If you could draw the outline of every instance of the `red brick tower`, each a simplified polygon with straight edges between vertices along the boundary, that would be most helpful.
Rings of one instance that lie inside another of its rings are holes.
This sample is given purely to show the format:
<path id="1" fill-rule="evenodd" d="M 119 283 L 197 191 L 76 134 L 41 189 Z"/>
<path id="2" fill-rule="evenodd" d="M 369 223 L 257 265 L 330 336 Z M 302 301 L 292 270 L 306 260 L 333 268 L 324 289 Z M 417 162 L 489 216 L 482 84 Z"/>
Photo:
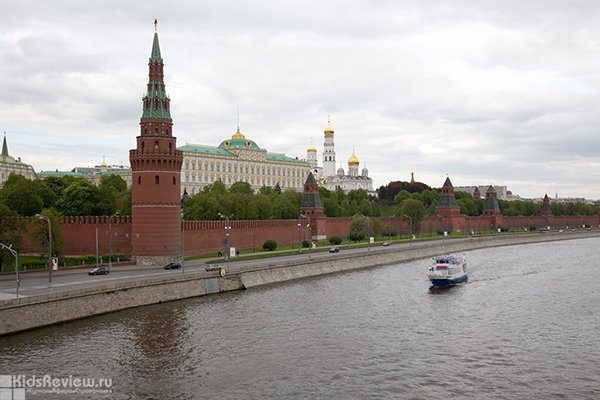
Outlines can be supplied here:
<path id="1" fill-rule="evenodd" d="M 132 172 L 132 253 L 138 264 L 147 265 L 166 263 L 181 259 L 181 218 L 180 179 L 183 156 L 182 152 L 176 149 L 176 139 L 172 134 L 172 120 L 170 114 L 170 100 L 165 91 L 163 70 L 164 64 L 160 53 L 158 37 L 156 30 L 157 24 L 155 19 L 155 30 L 151 56 L 149 60 L 149 79 L 146 95 L 143 99 L 143 111 L 140 123 L 140 135 L 136 138 L 137 148 L 130 150 L 130 161 Z"/>
<path id="2" fill-rule="evenodd" d="M 311 240 L 322 240 L 326 239 L 326 218 L 323 207 L 320 200 L 319 187 L 312 173 L 310 171 L 304 186 L 304 190 L 303 197 L 300 208 L 300 218 L 305 218 L 309 220 L 311 236 Z"/>
<path id="3" fill-rule="evenodd" d="M 460 207 L 457 202 L 454 192 L 454 188 L 448 176 L 444 183 L 441 191 L 441 195 L 436 208 L 435 211 L 438 216 L 442 218 L 442 228 L 446 231 L 456 231 L 463 230 L 466 223 L 466 220 L 464 215 L 460 213 Z"/>

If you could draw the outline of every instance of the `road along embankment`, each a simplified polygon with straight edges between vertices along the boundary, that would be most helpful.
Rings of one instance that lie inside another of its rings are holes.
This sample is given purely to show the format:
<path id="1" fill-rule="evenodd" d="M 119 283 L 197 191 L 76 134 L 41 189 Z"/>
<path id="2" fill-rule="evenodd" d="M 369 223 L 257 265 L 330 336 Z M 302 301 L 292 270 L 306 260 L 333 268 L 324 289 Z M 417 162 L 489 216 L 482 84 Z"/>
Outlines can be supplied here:
<path id="1" fill-rule="evenodd" d="M 223 277 L 216 272 L 196 272 L 110 284 L 101 286 L 45 294 L 0 301 L 0 336 L 54 324 L 134 307 L 229 291 L 238 290 L 281 282 L 359 269 L 406 262 L 410 260 L 427 258 L 443 253 L 453 253 L 488 247 L 528 244 L 538 242 L 600 237 L 600 232 L 579 232 L 512 235 L 503 235 L 411 243 L 410 245 L 394 245 L 384 250 L 380 249 L 345 255 L 343 251 L 325 259 L 313 260 L 308 257 L 298 260 L 279 263 L 270 258 L 261 266 L 242 267 L 227 272 Z"/>

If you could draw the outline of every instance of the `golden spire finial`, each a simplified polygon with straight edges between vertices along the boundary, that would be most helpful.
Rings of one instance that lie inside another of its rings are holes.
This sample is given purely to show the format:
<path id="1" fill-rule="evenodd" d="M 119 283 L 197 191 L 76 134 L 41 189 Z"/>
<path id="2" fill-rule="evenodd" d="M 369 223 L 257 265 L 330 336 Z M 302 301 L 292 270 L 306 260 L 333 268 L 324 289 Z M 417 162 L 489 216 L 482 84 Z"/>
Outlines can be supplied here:
<path id="1" fill-rule="evenodd" d="M 349 165 L 354 165 L 358 166 L 359 162 L 359 160 L 357 156 L 355 154 L 355 150 L 353 145 L 353 151 L 351 156 L 349 157 L 348 162 Z"/>
<path id="2" fill-rule="evenodd" d="M 157 28 L 158 24 L 156 17 L 154 21 L 155 32 L 157 32 Z"/>
<path id="3" fill-rule="evenodd" d="M 240 129 L 239 116 L 239 106 L 238 104 L 237 111 L 237 129 L 236 133 L 232 136 L 232 139 L 245 139 L 245 136 L 241 133 Z"/>
<path id="4" fill-rule="evenodd" d="M 324 132 L 326 133 L 326 136 L 332 136 L 330 137 L 334 136 L 332 135 L 334 131 L 331 125 L 330 116 L 329 114 L 328 116 L 328 120 L 327 125 Z"/>

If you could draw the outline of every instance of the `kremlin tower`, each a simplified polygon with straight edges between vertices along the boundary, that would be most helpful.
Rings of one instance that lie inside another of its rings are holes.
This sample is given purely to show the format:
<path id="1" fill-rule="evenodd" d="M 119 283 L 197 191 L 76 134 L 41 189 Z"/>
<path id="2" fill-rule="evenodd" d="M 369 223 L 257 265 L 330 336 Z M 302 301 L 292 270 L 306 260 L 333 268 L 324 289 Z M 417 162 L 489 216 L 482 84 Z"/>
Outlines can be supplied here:
<path id="1" fill-rule="evenodd" d="M 328 121 L 327 126 L 324 131 L 324 139 L 323 162 L 323 175 L 326 177 L 334 176 L 335 174 L 336 160 L 335 156 L 334 135 L 334 131 L 332 127 L 329 118 Z"/>
<path id="2" fill-rule="evenodd" d="M 164 66 L 160 51 L 157 30 L 157 21 L 155 20 L 155 30 L 151 55 L 149 61 L 149 80 L 146 94 L 143 99 L 143 110 L 140 122 L 140 132 L 136 139 L 137 148 L 130 150 L 130 161 L 132 173 L 132 239 L 132 252 L 137 264 L 148 265 L 163 264 L 181 259 L 181 219 L 180 180 L 183 155 L 176 147 L 176 139 L 172 134 L 173 124 L 170 113 L 170 100 L 165 91 L 163 68 Z"/>

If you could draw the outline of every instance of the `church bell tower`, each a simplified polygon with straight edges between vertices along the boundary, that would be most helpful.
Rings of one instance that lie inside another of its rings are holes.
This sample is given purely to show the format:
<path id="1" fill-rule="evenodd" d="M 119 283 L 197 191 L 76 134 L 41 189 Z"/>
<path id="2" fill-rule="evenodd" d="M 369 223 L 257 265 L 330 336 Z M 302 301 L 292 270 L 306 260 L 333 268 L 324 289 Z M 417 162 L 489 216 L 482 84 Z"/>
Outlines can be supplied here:
<path id="1" fill-rule="evenodd" d="M 129 151 L 132 174 L 132 239 L 132 254 L 139 265 L 158 265 L 182 259 L 181 237 L 181 216 L 180 181 L 183 153 L 176 149 L 176 138 L 172 134 L 173 123 L 170 113 L 170 100 L 165 91 L 163 70 L 164 66 L 160 51 L 157 30 L 157 21 L 155 20 L 155 30 L 151 54 L 149 61 L 149 78 L 146 95 L 142 98 L 143 106 L 139 135 L 136 139 L 137 147 Z"/>

